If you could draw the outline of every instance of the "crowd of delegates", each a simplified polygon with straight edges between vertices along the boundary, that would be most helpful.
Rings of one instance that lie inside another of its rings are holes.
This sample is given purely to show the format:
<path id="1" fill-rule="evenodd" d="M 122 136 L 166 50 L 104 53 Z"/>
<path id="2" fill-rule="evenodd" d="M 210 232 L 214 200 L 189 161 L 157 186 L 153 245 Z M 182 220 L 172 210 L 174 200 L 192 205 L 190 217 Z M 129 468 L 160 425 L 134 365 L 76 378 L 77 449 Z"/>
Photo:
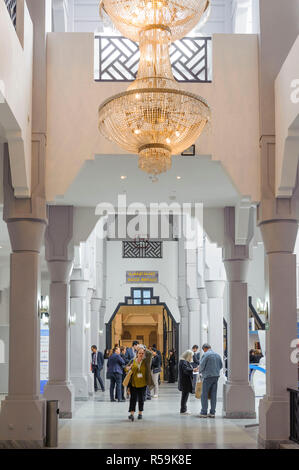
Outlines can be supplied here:
<path id="1" fill-rule="evenodd" d="M 100 375 L 105 359 L 107 359 L 107 377 L 110 381 L 110 402 L 122 402 L 129 398 L 129 419 L 133 422 L 138 402 L 138 419 L 142 419 L 145 401 L 151 399 L 151 390 L 153 390 L 153 398 L 158 398 L 159 392 L 160 375 L 162 363 L 162 355 L 155 345 L 148 348 L 137 341 L 133 341 L 132 347 L 127 348 L 116 344 L 112 350 L 105 350 L 104 355 L 98 351 L 96 346 L 92 345 L 92 354 L 91 369 L 94 374 L 94 382 L 95 390 L 98 390 L 97 381 L 104 392 L 104 385 Z M 215 418 L 218 381 L 223 364 L 220 355 L 214 352 L 209 344 L 202 345 L 203 354 L 201 358 L 198 345 L 194 345 L 191 350 L 185 351 L 180 358 L 178 368 L 178 387 L 181 392 L 181 401 L 180 414 L 185 415 L 191 414 L 187 409 L 188 396 L 195 393 L 196 384 L 199 380 L 202 384 L 201 397 L 201 411 L 199 417 L 204 418 Z M 168 382 L 173 384 L 176 380 L 176 358 L 175 351 L 171 350 L 167 359 Z M 210 411 L 208 415 L 208 401 L 209 397 L 211 402 Z"/>

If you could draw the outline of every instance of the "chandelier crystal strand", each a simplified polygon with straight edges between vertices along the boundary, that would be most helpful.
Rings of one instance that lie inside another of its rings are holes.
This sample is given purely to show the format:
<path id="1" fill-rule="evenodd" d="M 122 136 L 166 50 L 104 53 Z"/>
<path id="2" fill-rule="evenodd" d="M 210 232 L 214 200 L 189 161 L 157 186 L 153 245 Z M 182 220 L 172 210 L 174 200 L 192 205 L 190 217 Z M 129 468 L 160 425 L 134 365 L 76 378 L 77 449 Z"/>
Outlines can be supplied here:
<path id="1" fill-rule="evenodd" d="M 202 132 L 210 118 L 210 110 L 204 99 L 191 93 L 181 90 L 179 85 L 173 77 L 169 55 L 169 46 L 173 36 L 173 28 L 178 35 L 178 23 L 183 36 L 187 27 L 193 26 L 195 3 L 197 7 L 196 23 L 210 2 L 206 0 L 188 1 L 181 1 L 179 6 L 171 0 L 153 1 L 149 2 L 120 0 L 116 1 L 103 0 L 103 6 L 115 22 L 119 30 L 119 11 L 124 15 L 122 19 L 125 25 L 134 25 L 134 31 L 138 31 L 138 37 L 140 45 L 140 63 L 136 80 L 129 86 L 127 91 L 106 100 L 99 108 L 99 130 L 106 137 L 113 140 L 123 149 L 139 154 L 139 168 L 148 173 L 155 176 L 171 168 L 171 154 L 180 153 L 195 142 Z M 136 12 L 136 8 L 140 9 L 138 23 L 132 12 Z"/>

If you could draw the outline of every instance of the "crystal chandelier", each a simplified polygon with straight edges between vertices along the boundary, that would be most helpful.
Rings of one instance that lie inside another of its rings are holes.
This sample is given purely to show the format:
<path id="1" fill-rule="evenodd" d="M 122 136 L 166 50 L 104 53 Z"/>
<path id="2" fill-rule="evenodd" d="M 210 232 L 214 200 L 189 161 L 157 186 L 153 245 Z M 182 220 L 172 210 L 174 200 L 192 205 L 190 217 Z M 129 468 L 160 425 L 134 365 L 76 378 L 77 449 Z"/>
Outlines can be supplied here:
<path id="1" fill-rule="evenodd" d="M 102 0 L 102 6 L 122 34 L 132 40 L 139 42 L 140 52 L 140 62 L 136 80 L 128 87 L 127 91 L 116 95 L 106 100 L 99 108 L 99 130 L 105 137 L 116 142 L 121 148 L 139 155 L 139 168 L 150 174 L 155 176 L 171 168 L 171 154 L 180 153 L 194 143 L 200 135 L 210 118 L 210 108 L 203 98 L 192 93 L 182 90 L 173 77 L 169 54 L 169 46 L 171 42 L 185 36 L 209 11 L 210 0 Z"/>

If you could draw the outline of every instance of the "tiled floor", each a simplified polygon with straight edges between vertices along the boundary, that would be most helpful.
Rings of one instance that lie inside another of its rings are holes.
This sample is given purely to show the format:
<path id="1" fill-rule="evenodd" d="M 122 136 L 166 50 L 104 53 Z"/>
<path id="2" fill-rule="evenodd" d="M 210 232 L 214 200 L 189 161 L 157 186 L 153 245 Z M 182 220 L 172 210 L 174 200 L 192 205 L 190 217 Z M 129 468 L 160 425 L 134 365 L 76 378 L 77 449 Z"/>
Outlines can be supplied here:
<path id="1" fill-rule="evenodd" d="M 87 402 L 76 402 L 76 412 L 72 420 L 60 420 L 59 429 L 59 448 L 100 449 L 145 448 L 149 449 L 174 448 L 188 449 L 192 448 L 223 449 L 257 449 L 257 435 L 258 427 L 245 428 L 245 425 L 256 423 L 256 420 L 226 420 L 221 417 L 222 403 L 218 403 L 217 410 L 218 416 L 214 419 L 201 419 L 196 416 L 200 410 L 200 401 L 193 396 L 189 399 L 189 409 L 193 414 L 189 416 L 183 416 L 179 414 L 180 395 L 177 389 L 177 385 L 161 385 L 159 398 L 145 402 L 144 420 L 131 423 L 128 419 L 128 403 L 110 402 L 108 393 L 97 392 L 96 397 Z"/>

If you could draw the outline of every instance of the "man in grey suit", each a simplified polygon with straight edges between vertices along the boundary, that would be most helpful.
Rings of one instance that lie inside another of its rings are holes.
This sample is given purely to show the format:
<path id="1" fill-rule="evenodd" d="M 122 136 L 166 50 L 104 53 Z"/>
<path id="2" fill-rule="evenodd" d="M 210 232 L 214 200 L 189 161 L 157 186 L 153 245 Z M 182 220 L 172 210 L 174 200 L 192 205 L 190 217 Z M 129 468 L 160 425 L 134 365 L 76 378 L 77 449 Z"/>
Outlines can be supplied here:
<path id="1" fill-rule="evenodd" d="M 201 418 L 215 418 L 217 395 L 217 389 L 220 372 L 223 367 L 223 364 L 221 356 L 213 351 L 212 350 L 209 344 L 205 343 L 202 347 L 204 354 L 200 362 L 199 372 L 202 376 L 203 382 L 201 400 L 202 407 L 201 412 L 199 416 Z M 207 413 L 208 409 L 208 398 L 210 394 L 211 405 L 210 414 Z"/>
<path id="2" fill-rule="evenodd" d="M 92 344 L 91 349 L 92 352 L 91 357 L 91 371 L 93 372 L 94 376 L 94 389 L 96 393 L 98 390 L 97 380 L 99 382 L 102 392 L 106 391 L 105 390 L 104 384 L 100 374 L 104 364 L 104 359 L 103 354 L 99 351 L 97 351 L 97 346 Z"/>

